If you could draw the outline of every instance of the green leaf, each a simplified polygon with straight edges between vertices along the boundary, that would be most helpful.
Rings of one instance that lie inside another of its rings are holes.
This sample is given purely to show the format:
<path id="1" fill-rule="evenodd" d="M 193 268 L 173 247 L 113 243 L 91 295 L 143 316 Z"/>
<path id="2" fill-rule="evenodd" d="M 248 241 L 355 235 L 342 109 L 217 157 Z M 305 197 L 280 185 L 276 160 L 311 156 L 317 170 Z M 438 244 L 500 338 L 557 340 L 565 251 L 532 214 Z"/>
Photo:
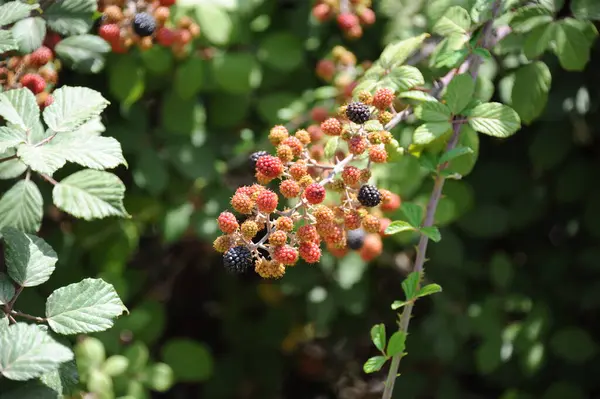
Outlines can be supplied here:
<path id="1" fill-rule="evenodd" d="M 233 24 L 228 12 L 214 3 L 200 2 L 195 5 L 195 12 L 196 18 L 199 24 L 204 37 L 213 44 L 221 46 L 228 43 L 233 30 Z"/>
<path id="2" fill-rule="evenodd" d="M 426 33 L 420 35 L 402 40 L 401 41 L 388 44 L 383 51 L 380 57 L 380 61 L 383 67 L 387 69 L 388 68 L 395 65 L 401 65 L 416 51 L 420 48 L 422 44 L 430 35 Z"/>
<path id="3" fill-rule="evenodd" d="M 46 300 L 46 318 L 51 329 L 60 334 L 67 334 L 87 333 L 103 331 L 111 327 L 114 323 L 113 319 L 117 317 L 127 310 L 112 285 L 107 283 L 101 279 L 86 278 L 80 282 L 56 289 Z"/>
<path id="4" fill-rule="evenodd" d="M 409 224 L 415 228 L 420 228 L 423 217 L 423 208 L 416 204 L 408 202 L 403 202 L 401 206 L 401 210 Z"/>
<path id="5" fill-rule="evenodd" d="M 204 81 L 204 65 L 207 62 L 198 57 L 191 57 L 178 66 L 174 78 L 174 89 L 181 98 L 186 99 L 195 96 L 202 88 Z"/>
<path id="6" fill-rule="evenodd" d="M 335 154 L 337 147 L 338 149 L 339 137 L 330 137 L 325 145 L 324 154 L 325 159 L 332 159 Z"/>
<path id="7" fill-rule="evenodd" d="M 25 18 L 29 16 L 32 11 L 39 8 L 39 4 L 27 4 L 20 1 L 10 1 L 0 6 L 0 26 L 4 26 L 9 25 Z"/>
<path id="8" fill-rule="evenodd" d="M 17 158 L 2 162 L 0 162 L 0 179 L 13 179 L 21 175 L 26 171 L 28 167 L 22 161 Z M 6 152 L 0 154 L 0 158 L 9 157 L 17 154 L 15 149 L 11 149 Z"/>
<path id="9" fill-rule="evenodd" d="M 16 41 L 13 36 L 11 31 L 7 30 L 0 30 L 0 52 L 4 53 L 13 50 L 17 50 L 18 46 Z"/>
<path id="10" fill-rule="evenodd" d="M 425 92 L 416 90 L 412 91 L 409 90 L 401 93 L 397 96 L 400 98 L 404 98 L 418 101 L 431 102 L 437 102 L 438 100 L 433 96 Z"/>
<path id="11" fill-rule="evenodd" d="M 97 5 L 95 0 L 63 0 L 61 1 L 52 3 L 44 12 L 43 15 L 52 30 L 66 36 L 77 35 L 81 35 L 87 33 L 91 27 L 93 23 L 92 17 L 97 10 Z"/>
<path id="12" fill-rule="evenodd" d="M 17 43 L 20 52 L 25 54 L 30 53 L 41 47 L 45 36 L 46 36 L 46 23 L 41 17 L 31 17 L 20 20 L 14 24 L 11 30 L 13 36 Z"/>
<path id="13" fill-rule="evenodd" d="M 54 102 L 44 110 L 43 115 L 44 120 L 50 129 L 56 133 L 73 131 L 80 126 L 89 120 L 100 115 L 109 103 L 99 92 L 85 87 L 73 87 L 63 86 L 53 92 Z"/>
<path id="14" fill-rule="evenodd" d="M 42 239 L 36 236 L 22 232 L 12 227 L 8 227 L 1 230 L 5 244 L 5 255 L 8 274 L 15 282 L 24 287 L 31 287 L 39 285 L 47 281 L 55 269 L 55 266 L 58 259 L 55 251 Z"/>
<path id="15" fill-rule="evenodd" d="M 4 153 L 9 149 L 15 147 L 20 144 L 25 142 L 27 138 L 26 133 L 19 129 L 8 127 L 3 125 L 0 129 L 0 153 Z"/>
<path id="16" fill-rule="evenodd" d="M 128 373 L 138 373 L 142 371 L 146 366 L 149 360 L 150 355 L 149 350 L 146 344 L 138 341 L 129 346 L 124 352 L 124 356 L 127 358 L 129 363 L 128 368 Z"/>
<path id="17" fill-rule="evenodd" d="M 125 107 L 129 107 L 141 98 L 145 90 L 144 75 L 144 70 L 136 58 L 126 55 L 121 55 L 113 60 L 109 65 L 108 71 L 109 79 L 109 89 L 111 94 L 121 102 Z"/>
<path id="18" fill-rule="evenodd" d="M 430 143 L 443 135 L 452 129 L 452 123 L 448 122 L 428 122 L 419 126 L 413 133 L 413 143 L 419 145 L 425 145 Z"/>
<path id="19" fill-rule="evenodd" d="M 552 11 L 548 10 L 546 7 L 539 5 L 528 6 L 519 8 L 510 21 L 510 25 L 516 33 L 517 32 L 521 33 L 530 31 L 535 27 L 549 23 L 553 21 Z"/>
<path id="20" fill-rule="evenodd" d="M 363 128 L 368 132 L 374 132 L 378 131 L 385 130 L 383 125 L 377 120 L 369 120 L 363 124 Z"/>
<path id="21" fill-rule="evenodd" d="M 593 339 L 587 331 L 577 327 L 566 327 L 557 331 L 552 337 L 550 341 L 550 346 L 557 356 L 572 364 L 582 364 L 594 358 L 598 351 L 598 345 Z"/>
<path id="22" fill-rule="evenodd" d="M 289 32 L 282 31 L 270 34 L 261 41 L 257 54 L 258 59 L 265 64 L 279 71 L 288 72 L 293 70 L 302 64 L 304 55 L 303 48 L 303 43 L 299 37 Z"/>
<path id="23" fill-rule="evenodd" d="M 382 85 L 387 87 L 392 86 L 396 89 L 396 91 L 402 92 L 410 89 L 424 84 L 424 78 L 420 70 L 412 66 L 404 65 L 395 68 L 387 75 L 385 79 L 390 81 L 390 84 L 381 83 Z"/>
<path id="24" fill-rule="evenodd" d="M 400 220 L 395 220 L 397 221 L 394 221 L 386 228 L 385 233 L 387 235 L 392 235 L 407 231 L 413 231 L 416 229 L 408 223 L 408 222 Z"/>
<path id="25" fill-rule="evenodd" d="M 373 326 L 370 333 L 373 344 L 382 352 L 384 351 L 386 343 L 386 331 L 385 326 L 382 322 L 381 324 L 377 324 Z"/>
<path id="26" fill-rule="evenodd" d="M 213 58 L 212 70 L 215 82 L 223 89 L 228 92 L 238 94 L 246 94 L 261 83 L 262 77 L 259 65 L 252 54 L 245 52 L 229 52 Z"/>
<path id="27" fill-rule="evenodd" d="M 123 205 L 123 200 L 125 189 L 123 182 L 115 175 L 107 172 L 87 169 L 75 173 L 64 179 L 53 188 L 53 200 L 55 205 L 60 209 L 72 215 L 86 220 L 90 220 L 112 216 L 129 217 L 129 216 Z"/>
<path id="28" fill-rule="evenodd" d="M 25 88 L 20 88 L 7 91 L 0 93 L 0 115 L 8 122 L 14 125 L 25 132 L 32 128 L 39 120 L 40 113 L 37 105 L 36 98 L 30 90 Z"/>
<path id="29" fill-rule="evenodd" d="M 154 46 L 149 49 L 142 52 L 140 55 L 146 70 L 154 75 L 164 75 L 170 72 L 174 62 L 174 56 L 172 51 L 170 48 L 161 46 Z M 202 72 L 198 74 L 202 77 Z"/>
<path id="30" fill-rule="evenodd" d="M 557 25 L 553 23 L 549 23 L 537 26 L 528 33 L 523 46 L 523 51 L 527 58 L 531 60 L 539 57 L 548 49 L 556 34 Z"/>
<path id="31" fill-rule="evenodd" d="M 76 343 L 74 349 L 77 365 L 82 374 L 88 374 L 90 370 L 99 368 L 106 359 L 106 352 L 103 342 L 96 338 L 87 336 L 80 340 Z"/>
<path id="32" fill-rule="evenodd" d="M 448 85 L 443 98 L 452 113 L 456 115 L 463 111 L 472 99 L 475 92 L 475 80 L 468 74 L 461 74 L 454 77 Z"/>
<path id="33" fill-rule="evenodd" d="M 162 360 L 171 367 L 178 382 L 198 382 L 207 380 L 213 375 L 213 360 L 212 356 L 205 345 L 196 341 L 189 339 L 178 338 L 169 340 L 163 347 L 162 352 Z"/>
<path id="34" fill-rule="evenodd" d="M 512 90 L 511 99 L 511 104 L 518 113 L 522 121 L 529 124 L 542 113 L 546 106 L 552 78 L 550 70 L 542 61 L 537 61 L 519 68 L 515 74 L 515 79 Z"/>
<path id="35" fill-rule="evenodd" d="M 470 154 L 474 153 L 473 149 L 469 147 L 460 146 L 452 149 L 451 150 L 444 153 L 440 158 L 437 165 L 441 165 L 445 163 L 453 160 L 464 155 Z"/>
<path id="36" fill-rule="evenodd" d="M 123 156 L 120 143 L 115 138 L 92 135 L 85 135 L 78 131 L 70 133 L 64 133 L 57 135 L 54 139 L 44 146 L 50 151 L 62 157 L 64 160 L 75 163 L 88 168 L 97 169 L 110 169 L 122 165 L 128 166 Z"/>
<path id="37" fill-rule="evenodd" d="M 422 297 L 431 295 L 442 291 L 442 287 L 440 285 L 436 284 L 428 284 L 421 288 L 418 292 L 416 296 L 418 297 Z"/>
<path id="38" fill-rule="evenodd" d="M 17 323 L 5 329 L 0 329 L 0 375 L 12 380 L 23 381 L 38 377 L 46 373 L 57 369 L 60 364 L 73 359 L 73 354 L 69 348 L 58 343 L 45 331 L 40 326 L 23 323 Z"/>
<path id="39" fill-rule="evenodd" d="M 364 372 L 368 374 L 369 373 L 373 373 L 379 371 L 383 366 L 387 360 L 388 359 L 384 356 L 376 356 L 368 359 L 365 363 L 363 367 Z"/>
<path id="40" fill-rule="evenodd" d="M 0 305 L 4 305 L 10 302 L 13 297 L 14 297 L 15 291 L 14 285 L 11 279 L 4 273 L 0 273 Z"/>
<path id="41" fill-rule="evenodd" d="M 439 242 L 441 239 L 441 235 L 437 227 L 433 226 L 428 226 L 430 227 L 422 227 L 420 230 L 421 233 L 425 235 L 430 239 L 435 242 Z"/>
<path id="42" fill-rule="evenodd" d="M 445 104 L 438 102 L 426 102 L 415 108 L 414 112 L 417 117 L 422 120 L 426 122 L 448 122 L 451 118 L 451 110 Z"/>
<path id="43" fill-rule="evenodd" d="M 600 20 L 600 3 L 594 0 L 573 0 L 571 3 L 571 10 L 574 16 L 579 19 L 586 20 L 592 19 L 593 20 Z"/>
<path id="44" fill-rule="evenodd" d="M 82 73 L 98 73 L 105 67 L 105 55 L 111 51 L 111 45 L 98 36 L 89 34 L 82 35 L 72 36 L 61 40 L 55 47 L 55 51 L 58 57 L 70 68 Z M 62 1 L 54 4 L 62 4 Z M 78 2 L 80 0 L 72 0 Z"/>
<path id="45" fill-rule="evenodd" d="M 53 390 L 60 395 L 68 396 L 74 394 L 79 382 L 79 377 L 76 362 L 73 360 L 60 364 L 58 369 L 45 374 L 40 377 L 40 382 Z"/>
<path id="46" fill-rule="evenodd" d="M 132 173 L 136 185 L 141 188 L 145 189 L 153 195 L 157 195 L 163 192 L 167 186 L 169 178 L 169 174 L 163 158 L 162 159 L 153 148 L 147 148 L 142 150 L 137 159 L 135 164 L 135 168 Z"/>
<path id="47" fill-rule="evenodd" d="M 66 162 L 65 158 L 59 153 L 55 151 L 49 146 L 45 145 L 39 146 L 28 144 L 22 144 L 17 149 L 17 154 L 20 160 L 35 172 L 46 174 L 51 176 L 58 170 L 64 166 Z"/>
<path id="48" fill-rule="evenodd" d="M 474 130 L 494 137 L 505 138 L 510 136 L 517 132 L 520 128 L 520 119 L 517 113 L 511 108 L 500 103 L 491 102 L 478 105 L 469 112 L 468 119 L 469 124 Z"/>
<path id="49" fill-rule="evenodd" d="M 4 194 L 0 200 L 0 229 L 7 227 L 13 227 L 19 230 L 30 233 L 34 233 L 38 231 L 41 225 L 43 214 L 43 198 L 36 184 L 30 180 L 21 180 L 16 183 Z"/>
<path id="50" fill-rule="evenodd" d="M 387 356 L 390 357 L 403 353 L 405 349 L 405 343 L 407 335 L 405 331 L 396 331 L 390 338 L 387 348 Z"/>
<path id="51" fill-rule="evenodd" d="M 402 283 L 402 287 L 407 301 L 410 301 L 415 299 L 419 290 L 419 286 L 421 277 L 420 273 L 416 271 L 410 273 Z"/>
<path id="52" fill-rule="evenodd" d="M 582 71 L 589 60 L 591 47 L 593 43 L 598 35 L 598 32 L 593 23 L 589 21 L 579 21 L 571 18 L 567 18 L 558 22 L 555 31 L 555 35 L 556 45 L 554 49 L 562 67 L 569 71 Z"/>
<path id="53" fill-rule="evenodd" d="M 454 34 L 465 34 L 469 31 L 471 24 L 471 19 L 468 11 L 461 7 L 457 6 L 454 6 L 449 8 L 443 16 L 436 23 L 433 28 L 433 32 L 443 36 L 448 36 Z"/>
<path id="54" fill-rule="evenodd" d="M 406 305 L 412 301 L 402 301 L 396 300 L 391 304 L 391 308 L 392 310 L 396 310 Z"/>
<path id="55" fill-rule="evenodd" d="M 170 366 L 164 363 L 154 363 L 146 372 L 146 382 L 151 389 L 158 392 L 165 392 L 169 390 L 173 385 L 175 381 L 174 373 Z"/>

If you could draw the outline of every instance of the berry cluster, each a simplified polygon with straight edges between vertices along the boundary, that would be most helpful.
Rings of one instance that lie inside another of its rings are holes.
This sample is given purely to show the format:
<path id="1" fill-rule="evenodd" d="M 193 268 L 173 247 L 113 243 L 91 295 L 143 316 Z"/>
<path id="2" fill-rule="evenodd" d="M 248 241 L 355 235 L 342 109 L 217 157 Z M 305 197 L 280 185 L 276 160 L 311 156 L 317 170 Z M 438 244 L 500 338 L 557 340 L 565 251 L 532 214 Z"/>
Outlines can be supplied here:
<path id="1" fill-rule="evenodd" d="M 371 0 L 318 0 L 312 10 L 313 15 L 318 21 L 323 22 L 327 21 L 335 17 L 338 25 L 349 39 L 356 39 L 361 37 L 363 33 L 363 26 L 371 25 L 375 22 L 376 18 L 375 12 L 371 9 Z"/>
<path id="2" fill-rule="evenodd" d="M 335 46 L 329 55 L 319 61 L 316 66 L 315 72 L 318 77 L 328 83 L 332 83 L 340 91 L 340 100 L 343 102 L 352 97 L 353 91 L 357 84 L 357 82 L 364 72 L 370 67 L 371 63 L 367 62 L 357 65 L 356 55 L 342 46 Z"/>
<path id="3" fill-rule="evenodd" d="M 189 45 L 194 37 L 200 36 L 200 28 L 187 16 L 180 18 L 174 27 L 169 25 L 170 7 L 175 4 L 175 0 L 141 1 L 125 0 L 105 0 L 98 7 L 102 12 L 101 24 L 98 29 L 98 35 L 111 44 L 114 53 L 126 53 L 133 45 L 137 45 L 142 51 L 150 48 L 156 43 L 166 47 L 170 47 L 176 56 L 183 57 L 189 53 Z"/>
<path id="4" fill-rule="evenodd" d="M 314 143 L 321 138 L 302 128 L 291 135 L 286 127 L 279 125 L 272 128 L 268 137 L 275 149 L 273 154 L 262 151 L 251 154 L 248 161 L 255 173 L 257 183 L 238 188 L 231 199 L 231 206 L 240 218 L 228 211 L 222 212 L 217 219 L 218 225 L 223 234 L 214 241 L 214 248 L 224 254 L 224 266 L 232 272 L 244 272 L 253 266 L 256 273 L 265 278 L 280 278 L 288 267 L 293 266 L 301 259 L 308 263 L 318 263 L 321 257 L 321 242 L 335 256 L 342 257 L 350 250 L 358 251 L 363 260 L 370 261 L 381 253 L 383 232 L 390 222 L 382 213 L 396 210 L 400 205 L 400 196 L 379 188 L 369 182 L 371 175 L 370 166 L 387 161 L 386 143 L 392 139 L 391 132 L 382 130 L 370 131 L 364 123 L 389 107 L 394 99 L 394 92 L 388 89 L 380 89 L 374 95 L 360 94 L 359 100 L 342 107 L 339 118 L 327 118 L 319 125 L 320 135 L 338 136 L 347 143 L 347 151 L 338 150 L 334 161 L 327 160 L 323 152 L 315 152 L 314 148 L 322 145 Z"/>
<path id="5" fill-rule="evenodd" d="M 21 56 L 12 56 L 0 62 L 0 84 L 4 90 L 26 87 L 35 94 L 39 107 L 43 108 L 51 104 L 53 99 L 50 93 L 57 83 L 60 63 L 54 60 L 53 46 L 61 39 L 57 36 L 59 40 L 54 40 L 52 47 L 44 45 L 31 53 Z"/>

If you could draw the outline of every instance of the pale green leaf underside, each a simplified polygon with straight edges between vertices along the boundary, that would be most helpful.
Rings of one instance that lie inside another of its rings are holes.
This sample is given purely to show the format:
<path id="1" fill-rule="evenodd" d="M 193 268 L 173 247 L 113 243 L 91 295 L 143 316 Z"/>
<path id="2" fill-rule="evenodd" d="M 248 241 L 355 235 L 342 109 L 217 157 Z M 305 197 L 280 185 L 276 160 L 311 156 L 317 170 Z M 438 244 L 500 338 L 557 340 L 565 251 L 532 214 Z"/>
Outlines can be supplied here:
<path id="1" fill-rule="evenodd" d="M 16 183 L 4 194 L 0 200 L 0 229 L 7 227 L 13 227 L 19 230 L 30 233 L 34 233 L 38 231 L 41 225 L 43 214 L 43 198 L 36 184 L 29 180 L 21 180 Z"/>
<path id="2" fill-rule="evenodd" d="M 50 129 L 56 132 L 67 132 L 72 131 L 92 118 L 98 116 L 106 107 L 109 103 L 99 92 L 85 87 L 63 87 L 53 91 L 54 102 L 44 110 L 43 114 L 44 120 Z"/>
<path id="3" fill-rule="evenodd" d="M 52 150 L 52 148 L 47 145 L 37 146 L 29 144 L 23 144 L 18 147 L 17 152 L 18 157 L 28 166 L 34 171 L 44 174 L 51 175 L 66 164 L 65 158 L 60 154 Z"/>
<path id="4" fill-rule="evenodd" d="M 87 220 L 102 218 L 112 216 L 129 217 L 123 205 L 123 199 L 125 191 L 125 187 L 122 181 L 115 175 L 108 172 L 87 169 L 75 173 L 64 179 L 53 188 L 53 198 L 54 204 L 62 210 L 75 216 Z"/>
<path id="5" fill-rule="evenodd" d="M 9 149 L 15 147 L 20 144 L 26 142 L 26 133 L 18 128 L 3 126 L 0 129 L 0 153 L 4 153 Z"/>
<path id="6" fill-rule="evenodd" d="M 46 316 L 51 329 L 58 333 L 65 334 L 88 333 L 102 331 L 112 327 L 115 318 L 127 310 L 115 290 L 113 286 L 100 279 L 87 278 L 79 282 L 58 289 L 49 296 L 46 303 Z"/>
<path id="7" fill-rule="evenodd" d="M 26 131 L 34 126 L 35 123 L 39 121 L 40 114 L 35 97 L 29 89 L 23 88 L 6 91 L 0 94 L 0 115 L 10 123 L 22 130 Z"/>
<path id="8" fill-rule="evenodd" d="M 448 36 L 452 34 L 466 34 L 470 28 L 471 22 L 469 12 L 463 8 L 458 6 L 454 6 L 449 8 L 446 12 L 434 26 L 432 31 L 443 36 Z"/>
<path id="9" fill-rule="evenodd" d="M 12 35 L 12 32 L 8 30 L 0 30 L 0 53 L 2 53 L 17 49 L 18 47 L 17 43 Z"/>
<path id="10" fill-rule="evenodd" d="M 90 134 L 81 134 L 78 128 L 77 132 L 59 134 L 47 145 L 48 150 L 62 157 L 64 160 L 75 163 L 88 168 L 97 169 L 109 169 L 114 168 L 121 164 L 127 165 L 122 153 L 121 145 L 117 140 L 111 137 L 106 137 Z"/>
<path id="11" fill-rule="evenodd" d="M 8 25 L 25 18 L 28 17 L 31 11 L 36 9 L 40 6 L 37 4 L 27 4 L 20 1 L 11 1 L 0 6 L 0 26 Z"/>
<path id="12" fill-rule="evenodd" d="M 5 243 L 5 254 L 8 273 L 13 280 L 23 287 L 31 287 L 39 285 L 47 281 L 55 269 L 55 265 L 57 261 L 57 254 L 44 240 L 36 236 L 25 233 L 11 227 L 2 230 L 3 239 Z"/>
<path id="13" fill-rule="evenodd" d="M 0 374 L 9 379 L 22 381 L 32 379 L 57 369 L 61 363 L 69 361 L 74 357 L 71 350 L 55 341 L 48 333 L 35 324 L 17 323 L 4 329 L 0 329 Z"/>

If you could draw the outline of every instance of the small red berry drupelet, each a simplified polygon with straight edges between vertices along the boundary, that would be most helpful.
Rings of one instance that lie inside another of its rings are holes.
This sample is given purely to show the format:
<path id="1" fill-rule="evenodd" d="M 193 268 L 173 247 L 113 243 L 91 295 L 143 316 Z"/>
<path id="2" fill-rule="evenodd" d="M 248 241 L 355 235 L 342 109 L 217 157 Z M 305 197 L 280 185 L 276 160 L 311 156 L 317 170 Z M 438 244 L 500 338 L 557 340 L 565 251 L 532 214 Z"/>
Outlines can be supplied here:
<path id="1" fill-rule="evenodd" d="M 323 202 L 325 198 L 326 192 L 325 188 L 321 185 L 317 183 L 312 183 L 306 187 L 304 194 L 307 200 L 311 204 L 319 204 Z"/>
<path id="2" fill-rule="evenodd" d="M 300 193 L 301 189 L 300 185 L 295 181 L 293 180 L 283 180 L 280 184 L 279 189 L 281 193 L 284 197 L 289 199 L 297 197 Z"/>
<path id="3" fill-rule="evenodd" d="M 394 91 L 388 88 L 379 88 L 375 93 L 373 97 L 372 105 L 376 107 L 379 110 L 383 111 L 391 106 L 395 98 Z"/>
<path id="4" fill-rule="evenodd" d="M 46 64 L 52 60 L 53 56 L 53 52 L 49 48 L 45 46 L 41 46 L 31 54 L 30 58 L 30 62 L 33 66 L 40 67 Z"/>
<path id="5" fill-rule="evenodd" d="M 25 87 L 26 87 L 35 94 L 41 93 L 45 90 L 46 86 L 46 82 L 39 74 L 35 73 L 28 73 L 21 78 L 20 83 Z"/>
<path id="6" fill-rule="evenodd" d="M 305 242 L 300 244 L 299 249 L 299 253 L 301 258 L 308 263 L 316 263 L 320 261 L 321 255 L 321 250 L 318 244 L 311 242 Z"/>
<path id="7" fill-rule="evenodd" d="M 287 266 L 295 265 L 298 260 L 298 251 L 294 248 L 288 245 L 277 247 L 274 251 L 273 255 L 275 260 Z"/>
<path id="8" fill-rule="evenodd" d="M 340 121 L 336 118 L 328 118 L 328 119 L 323 122 L 322 122 L 320 126 L 322 131 L 327 135 L 334 136 L 339 136 L 342 132 L 342 125 Z"/>
<path id="9" fill-rule="evenodd" d="M 257 202 L 257 206 L 259 211 L 266 213 L 270 213 L 274 212 L 277 207 L 278 203 L 278 198 L 277 194 L 272 191 L 268 190 L 264 190 L 258 195 Z"/>
<path id="10" fill-rule="evenodd" d="M 260 173 L 267 177 L 271 178 L 275 178 L 280 176 L 283 172 L 284 168 L 282 162 L 279 158 L 270 155 L 266 155 L 259 158 L 256 163 L 256 170 Z"/>

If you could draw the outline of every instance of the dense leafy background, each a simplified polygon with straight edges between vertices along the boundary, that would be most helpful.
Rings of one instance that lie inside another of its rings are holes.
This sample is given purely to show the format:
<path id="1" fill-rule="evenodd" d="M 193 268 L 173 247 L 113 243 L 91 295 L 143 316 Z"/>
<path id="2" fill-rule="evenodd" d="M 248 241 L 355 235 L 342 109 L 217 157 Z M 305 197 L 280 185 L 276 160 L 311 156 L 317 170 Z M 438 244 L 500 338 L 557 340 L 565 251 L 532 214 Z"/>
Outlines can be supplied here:
<path id="1" fill-rule="evenodd" d="M 79 342 L 76 351 L 84 390 L 139 392 L 143 384 L 157 391 L 169 386 L 170 373 L 158 361 L 171 366 L 177 384 L 158 397 L 314 398 L 319 397 L 362 398 L 381 388 L 382 375 L 367 376 L 361 371 L 364 360 L 375 353 L 369 340 L 369 326 L 384 320 L 390 332 L 395 325 L 390 303 L 402 297 L 400 283 L 414 254 L 411 236 L 386 238 L 384 255 L 368 265 L 352 254 L 338 262 L 326 255 L 320 265 L 291 267 L 280 282 L 264 282 L 256 276 L 236 277 L 226 274 L 210 243 L 217 235 L 215 217 L 225 208 L 232 191 L 253 178 L 244 163 L 248 152 L 264 148 L 269 127 L 307 113 L 314 104 L 330 104 L 312 90 L 324 84 L 315 77 L 314 66 L 336 44 L 345 44 L 362 60 L 376 60 L 387 42 L 432 30 L 432 24 L 451 5 L 469 5 L 475 1 L 433 1 L 383 0 L 374 3 L 380 20 L 359 41 L 346 42 L 333 24 L 316 25 L 310 18 L 310 2 L 289 0 L 215 1 L 195 5 L 183 0 L 178 9 L 196 17 L 202 29 L 202 45 L 217 45 L 210 61 L 197 54 L 180 62 L 158 47 L 145 53 L 107 54 L 105 70 L 95 75 L 63 71 L 62 84 L 89 86 L 104 93 L 113 103 L 103 117 L 109 135 L 121 141 L 129 167 L 116 170 L 127 186 L 126 207 L 133 219 L 86 222 L 48 211 L 40 234 L 57 251 L 59 259 L 52 279 L 38 290 L 27 289 L 19 300 L 20 310 L 43 315 L 44 298 L 54 289 L 96 274 L 115 286 L 132 315 L 118 319 L 113 329 Z M 598 123 L 600 48 L 597 44 L 584 71 L 572 71 L 587 61 L 548 52 L 522 69 L 523 59 L 516 56 L 528 39 L 520 33 L 506 39 L 481 73 L 495 83 L 494 99 L 513 104 L 528 125 L 518 135 L 503 141 L 481 136 L 477 165 L 464 180 L 449 182 L 437 216 L 443 239 L 430 247 L 427 278 L 443 286 L 443 293 L 419 302 L 407 342 L 408 354 L 394 395 L 398 398 L 588 398 L 600 395 L 597 386 L 600 289 L 596 280 L 600 272 L 600 191 L 595 183 L 598 160 Z M 432 186 L 416 158 L 405 156 L 396 165 L 379 167 L 378 180 L 407 199 L 426 200 Z M 575 15 L 593 16 L 595 1 L 573 1 Z M 570 3 L 549 0 L 564 18 L 571 15 Z M 424 75 L 442 75 L 425 62 L 421 64 Z M 402 142 L 411 132 L 398 127 L 394 133 Z M 61 178 L 73 171 L 58 172 Z"/>

